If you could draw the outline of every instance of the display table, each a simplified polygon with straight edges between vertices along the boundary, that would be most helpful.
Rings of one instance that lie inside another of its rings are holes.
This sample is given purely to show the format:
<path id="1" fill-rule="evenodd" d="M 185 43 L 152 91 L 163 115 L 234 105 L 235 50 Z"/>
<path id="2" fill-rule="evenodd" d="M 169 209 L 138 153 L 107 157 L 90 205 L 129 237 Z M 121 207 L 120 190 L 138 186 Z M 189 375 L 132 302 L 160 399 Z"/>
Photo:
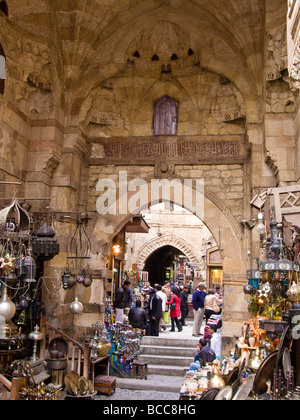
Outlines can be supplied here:
<path id="1" fill-rule="evenodd" d="M 209 375 L 213 372 L 211 367 L 201 368 L 196 372 L 188 372 L 185 377 L 180 393 L 180 400 L 200 400 L 201 396 L 204 392 L 208 390 Z"/>
<path id="2" fill-rule="evenodd" d="M 105 356 L 107 357 L 101 357 L 90 361 L 90 378 L 93 383 L 94 383 L 95 377 L 101 375 L 105 376 L 109 376 L 110 372 L 110 356 Z"/>

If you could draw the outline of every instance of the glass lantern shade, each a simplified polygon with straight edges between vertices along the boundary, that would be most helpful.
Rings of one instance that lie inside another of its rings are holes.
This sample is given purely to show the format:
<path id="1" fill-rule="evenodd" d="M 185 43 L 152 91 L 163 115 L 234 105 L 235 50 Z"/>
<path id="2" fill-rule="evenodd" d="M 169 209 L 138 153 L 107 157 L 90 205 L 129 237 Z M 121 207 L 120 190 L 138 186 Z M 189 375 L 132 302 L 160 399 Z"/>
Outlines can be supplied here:
<path id="1" fill-rule="evenodd" d="M 35 260 L 31 257 L 30 253 L 24 258 L 23 263 L 25 270 L 25 277 L 24 281 L 27 283 L 35 283 L 36 281 L 35 276 L 36 278 L 36 267 Z"/>

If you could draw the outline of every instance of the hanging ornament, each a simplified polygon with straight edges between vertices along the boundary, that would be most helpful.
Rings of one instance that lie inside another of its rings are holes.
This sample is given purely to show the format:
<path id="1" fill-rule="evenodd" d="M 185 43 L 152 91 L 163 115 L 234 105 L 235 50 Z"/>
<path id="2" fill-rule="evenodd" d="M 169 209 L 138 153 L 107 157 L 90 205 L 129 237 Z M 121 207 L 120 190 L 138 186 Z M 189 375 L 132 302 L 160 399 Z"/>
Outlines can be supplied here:
<path id="1" fill-rule="evenodd" d="M 7 293 L 7 289 L 5 286 L 4 291 L 2 297 L 0 300 L 0 316 L 4 317 L 6 321 L 10 321 L 14 316 L 16 311 L 16 308 L 14 304 L 9 298 Z"/>
<path id="2" fill-rule="evenodd" d="M 70 312 L 73 314 L 81 314 L 83 311 L 83 306 L 81 302 L 80 303 L 77 296 L 74 302 L 70 304 Z"/>
<path id="3" fill-rule="evenodd" d="M 15 258 L 13 258 L 10 254 L 6 254 L 5 256 L 0 258 L 0 269 L 1 269 L 4 276 L 8 276 L 16 267 L 15 262 Z"/>
<path id="4" fill-rule="evenodd" d="M 292 302 L 295 303 L 299 303 L 300 301 L 300 286 L 295 282 L 294 281 L 292 285 L 287 292 L 288 299 Z"/>
<path id="5" fill-rule="evenodd" d="M 259 298 L 264 298 L 262 297 L 266 298 L 268 297 L 271 291 L 271 288 L 269 283 L 268 282 L 262 286 L 258 291 Z"/>

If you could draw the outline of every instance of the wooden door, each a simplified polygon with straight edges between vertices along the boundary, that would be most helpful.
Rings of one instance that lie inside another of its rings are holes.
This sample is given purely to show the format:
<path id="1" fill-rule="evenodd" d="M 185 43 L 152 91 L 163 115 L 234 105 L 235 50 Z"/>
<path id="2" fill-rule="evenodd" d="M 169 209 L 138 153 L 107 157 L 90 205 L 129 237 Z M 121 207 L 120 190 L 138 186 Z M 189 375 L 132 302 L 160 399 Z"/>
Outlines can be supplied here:
<path id="1" fill-rule="evenodd" d="M 178 108 L 177 102 L 173 99 L 167 96 L 164 96 L 158 100 L 155 104 L 154 111 L 154 136 L 173 136 L 177 135 Z"/>

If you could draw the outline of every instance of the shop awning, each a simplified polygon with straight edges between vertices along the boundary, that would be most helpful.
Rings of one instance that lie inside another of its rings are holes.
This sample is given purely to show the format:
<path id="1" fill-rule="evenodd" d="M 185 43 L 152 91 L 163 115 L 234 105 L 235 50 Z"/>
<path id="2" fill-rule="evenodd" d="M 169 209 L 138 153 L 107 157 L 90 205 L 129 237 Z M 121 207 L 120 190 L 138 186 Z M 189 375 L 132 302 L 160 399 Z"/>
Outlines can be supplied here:
<path id="1" fill-rule="evenodd" d="M 133 217 L 131 221 L 126 224 L 125 228 L 125 232 L 130 233 L 149 233 L 150 228 L 148 224 L 146 222 L 143 217 L 139 216 L 135 217 Z"/>

